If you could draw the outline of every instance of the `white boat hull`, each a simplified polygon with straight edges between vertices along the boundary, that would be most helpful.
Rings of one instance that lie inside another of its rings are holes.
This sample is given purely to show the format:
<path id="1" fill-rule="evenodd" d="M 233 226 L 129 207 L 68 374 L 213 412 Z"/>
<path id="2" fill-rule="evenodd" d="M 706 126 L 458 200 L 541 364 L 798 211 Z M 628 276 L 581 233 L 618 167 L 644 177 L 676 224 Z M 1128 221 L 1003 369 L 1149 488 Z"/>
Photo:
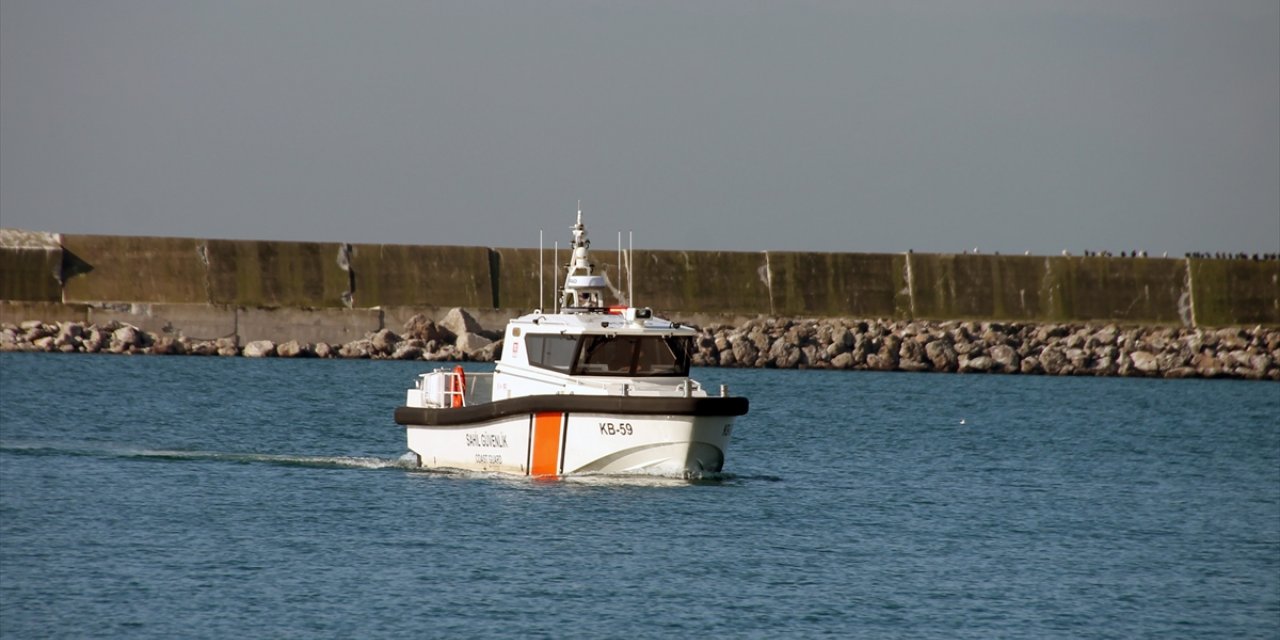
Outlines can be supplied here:
<path id="1" fill-rule="evenodd" d="M 721 471 L 732 430 L 733 417 L 680 415 L 617 415 L 594 413 L 540 412 L 508 416 L 466 425 L 432 426 L 406 424 L 408 446 L 424 468 L 446 468 L 538 476 L 553 476 L 577 474 L 641 474 L 685 477 Z"/>

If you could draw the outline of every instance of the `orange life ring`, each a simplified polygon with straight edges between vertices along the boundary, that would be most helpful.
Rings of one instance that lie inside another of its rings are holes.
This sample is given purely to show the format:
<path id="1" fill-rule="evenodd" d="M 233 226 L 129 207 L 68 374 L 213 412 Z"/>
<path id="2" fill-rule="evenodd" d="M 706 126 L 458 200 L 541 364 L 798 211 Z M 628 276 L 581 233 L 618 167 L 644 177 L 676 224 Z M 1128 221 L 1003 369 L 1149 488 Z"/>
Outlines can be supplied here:
<path id="1" fill-rule="evenodd" d="M 450 385 L 450 390 L 452 394 L 451 406 L 456 408 L 464 406 L 464 397 L 466 386 L 465 374 L 462 366 L 455 366 Z"/>

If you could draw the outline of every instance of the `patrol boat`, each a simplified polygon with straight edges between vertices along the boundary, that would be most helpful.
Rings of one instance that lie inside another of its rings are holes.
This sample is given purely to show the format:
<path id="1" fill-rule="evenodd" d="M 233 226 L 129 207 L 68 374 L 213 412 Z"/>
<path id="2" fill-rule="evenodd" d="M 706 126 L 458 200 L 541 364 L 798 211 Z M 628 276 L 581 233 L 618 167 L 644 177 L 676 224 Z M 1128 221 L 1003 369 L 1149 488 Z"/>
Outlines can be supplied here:
<path id="1" fill-rule="evenodd" d="M 572 226 L 571 258 L 555 312 L 536 311 L 511 320 L 504 333 L 502 354 L 492 373 L 463 372 L 462 367 L 442 368 L 420 375 L 393 416 L 406 429 L 407 445 L 421 468 L 443 468 L 537 476 L 585 474 L 643 474 L 691 478 L 722 471 L 735 417 L 748 413 L 748 398 L 730 396 L 725 385 L 713 396 L 689 376 L 693 329 L 653 315 L 652 309 L 602 305 L 609 286 L 605 277 L 596 273 L 589 256 L 589 243 L 579 208 L 577 223 Z"/>

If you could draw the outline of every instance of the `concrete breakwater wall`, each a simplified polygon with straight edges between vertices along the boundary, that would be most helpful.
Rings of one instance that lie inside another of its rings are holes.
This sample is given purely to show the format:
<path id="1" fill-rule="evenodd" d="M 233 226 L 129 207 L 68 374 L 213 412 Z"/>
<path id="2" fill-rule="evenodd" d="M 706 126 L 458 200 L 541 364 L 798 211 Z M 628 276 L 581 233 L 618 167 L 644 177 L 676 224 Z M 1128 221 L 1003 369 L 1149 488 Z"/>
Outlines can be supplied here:
<path id="1" fill-rule="evenodd" d="M 645 251 L 632 257 L 636 303 L 702 329 L 693 362 L 705 366 L 1249 378 L 1280 380 L 1280 260 L 968 255 Z M 547 302 L 553 298 L 553 259 L 535 249 L 218 240 L 57 234 L 0 229 L 0 351 L 41 351 L 490 361 L 501 351 L 500 330 L 508 318 L 541 306 L 538 277 L 545 276 Z M 622 300 L 627 286 L 614 252 L 598 251 L 595 264 Z"/>
<path id="2" fill-rule="evenodd" d="M 1233 378 L 1280 381 L 1280 328 L 1215 329 L 1121 327 L 1116 325 L 1032 324 L 866 320 L 758 318 L 737 326 L 705 326 L 694 343 L 693 363 L 698 366 L 896 371 L 1188 378 Z M 0 351 L 25 351 L 266 357 L 361 358 L 448 361 L 492 361 L 501 355 L 500 328 L 486 329 L 468 312 L 454 308 L 438 323 L 421 314 L 411 317 L 397 333 L 385 328 L 344 344 L 257 340 L 241 345 L 233 338 L 206 340 L 152 333 L 116 321 L 87 326 L 77 322 L 47 323 L 28 321 L 18 325 L 0 325 Z"/>
<path id="3" fill-rule="evenodd" d="M 540 266 L 538 249 L 223 240 L 58 234 L 0 229 L 0 308 L 5 320 L 78 319 L 88 322 L 150 318 L 184 333 L 226 334 L 227 324 L 243 341 L 276 325 L 311 326 L 314 334 L 338 328 L 328 341 L 340 341 L 375 328 L 394 328 L 419 309 L 468 308 L 510 314 L 539 307 L 539 276 L 545 276 L 547 301 L 553 296 L 551 251 Z M 1089 322 L 1198 327 L 1280 325 L 1280 260 L 981 255 L 642 251 L 633 256 L 635 303 L 676 318 L 829 317 L 1053 323 Z M 615 251 L 596 251 L 596 264 L 621 298 L 626 289 Z"/>

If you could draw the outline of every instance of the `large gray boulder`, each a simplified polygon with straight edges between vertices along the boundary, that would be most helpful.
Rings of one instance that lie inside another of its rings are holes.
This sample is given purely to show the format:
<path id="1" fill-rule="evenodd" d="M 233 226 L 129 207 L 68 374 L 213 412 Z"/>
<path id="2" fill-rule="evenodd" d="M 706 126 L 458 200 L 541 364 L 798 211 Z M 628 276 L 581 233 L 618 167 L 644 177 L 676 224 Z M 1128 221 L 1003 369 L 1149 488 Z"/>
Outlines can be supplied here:
<path id="1" fill-rule="evenodd" d="M 869 370 L 876 371 L 891 371 L 895 369 L 896 364 L 883 359 L 876 353 L 871 353 L 866 356 L 866 365 Z"/>
<path id="2" fill-rule="evenodd" d="M 462 359 L 462 354 L 454 345 L 448 344 L 440 346 L 438 350 L 434 350 L 428 349 L 423 359 L 434 361 L 456 361 Z"/>
<path id="3" fill-rule="evenodd" d="M 1090 367 L 1090 355 L 1088 351 L 1083 348 L 1069 348 L 1065 350 L 1065 354 L 1074 372 L 1086 370 Z"/>
<path id="4" fill-rule="evenodd" d="M 481 334 L 484 330 L 477 320 L 465 310 L 461 308 L 452 308 L 438 324 L 440 328 L 448 332 L 453 336 L 461 336 L 467 333 Z"/>
<path id="5" fill-rule="evenodd" d="M 1157 356 L 1151 352 L 1138 350 L 1131 353 L 1129 355 L 1133 368 L 1145 374 L 1153 374 L 1159 372 L 1159 365 Z"/>
<path id="6" fill-rule="evenodd" d="M 855 339 L 853 333 L 846 327 L 842 326 L 838 326 L 831 332 L 831 342 L 828 348 L 828 353 L 832 355 L 836 355 L 845 353 L 851 350 L 854 344 Z"/>
<path id="7" fill-rule="evenodd" d="M 500 339 L 495 341 L 471 355 L 473 360 L 480 362 L 491 362 L 500 359 L 504 340 Z M 708 363 L 715 362 L 709 360 Z"/>
<path id="8" fill-rule="evenodd" d="M 384 355 L 390 354 L 395 351 L 397 345 L 400 341 L 400 336 L 388 329 L 384 328 L 374 333 L 370 340 L 372 347 L 376 353 Z"/>
<path id="9" fill-rule="evenodd" d="M 391 359 L 402 360 L 418 360 L 422 359 L 424 352 L 423 348 L 413 341 L 406 341 L 399 344 L 391 355 Z"/>
<path id="10" fill-rule="evenodd" d="M 156 355 L 182 355 L 186 353 L 186 343 L 181 339 L 166 335 L 155 338 L 153 343 L 146 352 Z"/>
<path id="11" fill-rule="evenodd" d="M 898 366 L 900 370 L 909 371 L 926 371 L 931 367 L 925 363 L 925 354 L 918 341 L 914 339 L 910 339 L 903 342 L 899 350 L 899 359 Z"/>
<path id="12" fill-rule="evenodd" d="M 948 372 L 953 371 L 957 368 L 958 362 L 958 355 L 949 342 L 941 339 L 937 339 L 927 343 L 925 346 L 925 351 L 926 355 L 932 363 L 935 370 Z"/>
<path id="13" fill-rule="evenodd" d="M 1038 358 L 1039 362 L 1045 373 L 1052 375 L 1059 375 L 1069 364 L 1066 356 L 1061 349 L 1054 347 L 1050 347 L 1043 350 Z"/>
<path id="14" fill-rule="evenodd" d="M 785 361 L 789 350 L 795 348 L 795 343 L 784 336 L 776 339 L 772 342 L 767 352 L 767 357 L 776 361 L 780 359 Z"/>
<path id="15" fill-rule="evenodd" d="M 781 339 L 777 342 L 780 342 L 784 344 L 783 354 L 775 357 L 772 362 L 777 368 L 788 369 L 794 369 L 803 361 L 804 355 L 801 349 L 795 345 Z"/>
<path id="16" fill-rule="evenodd" d="M 272 357 L 276 355 L 276 344 L 268 339 L 248 342 L 244 347 L 242 353 L 243 357 L 255 358 Z"/>
<path id="17" fill-rule="evenodd" d="M 1271 369 L 1274 362 L 1274 359 L 1269 354 L 1259 354 L 1251 357 L 1250 364 L 1255 370 L 1265 372 Z"/>
<path id="18" fill-rule="evenodd" d="M 455 347 L 461 352 L 465 354 L 469 357 L 473 357 L 479 352 L 493 343 L 493 341 L 479 334 L 467 332 L 459 335 L 455 343 Z"/>
<path id="19" fill-rule="evenodd" d="M 735 360 L 740 366 L 747 367 L 753 367 L 759 356 L 759 350 L 755 343 L 748 338 L 737 337 L 733 342 L 731 352 Z"/>
<path id="20" fill-rule="evenodd" d="M 295 340 L 291 340 L 276 347 L 276 354 L 278 357 L 287 358 L 308 357 L 312 355 L 310 347 Z"/>
<path id="21" fill-rule="evenodd" d="M 342 345 L 338 351 L 338 355 L 343 358 L 354 359 L 367 359 L 372 357 L 376 351 L 371 341 L 364 339 Z"/>
<path id="22" fill-rule="evenodd" d="M 425 343 L 432 341 L 443 342 L 448 340 L 449 338 L 436 322 L 421 314 L 416 314 L 405 322 L 401 335 L 405 338 L 415 338 Z"/>
<path id="23" fill-rule="evenodd" d="M 831 366 L 836 369 L 848 369 L 852 367 L 855 362 L 851 353 L 846 352 L 837 355 L 831 359 Z"/>
<path id="24" fill-rule="evenodd" d="M 991 357 L 984 355 L 981 355 L 971 358 L 964 356 L 960 358 L 958 370 L 961 372 L 980 372 L 984 373 L 990 371 L 994 364 Z"/>
<path id="25" fill-rule="evenodd" d="M 80 323 L 70 322 L 61 325 L 56 338 L 56 344 L 60 346 L 72 345 L 78 347 L 81 345 L 86 334 L 85 329 Z"/>
<path id="26" fill-rule="evenodd" d="M 998 344 L 988 349 L 988 354 L 991 359 L 996 370 L 1006 372 L 1019 372 L 1021 359 L 1016 350 L 1005 344 Z"/>
<path id="27" fill-rule="evenodd" d="M 1090 371 L 1093 375 L 1102 376 L 1113 376 L 1117 374 L 1120 366 L 1115 362 L 1115 359 L 1108 355 L 1102 355 L 1095 359 L 1092 364 Z"/>
<path id="28" fill-rule="evenodd" d="M 216 342 L 218 355 L 224 357 L 238 356 L 240 351 L 236 337 L 219 338 Z"/>
<path id="29" fill-rule="evenodd" d="M 19 326 L 23 331 L 27 342 L 34 342 L 42 338 L 49 337 L 55 335 L 57 331 L 57 325 L 47 325 L 39 320 L 22 322 Z"/>
<path id="30" fill-rule="evenodd" d="M 733 350 L 731 349 L 724 349 L 719 352 L 719 366 L 727 368 L 736 366 L 738 362 Z"/>
<path id="31" fill-rule="evenodd" d="M 135 327 L 125 325 L 117 329 L 111 334 L 109 350 L 116 353 L 121 353 L 140 346 L 141 340 L 139 333 Z"/>
<path id="32" fill-rule="evenodd" d="M 187 346 L 186 351 L 187 355 L 204 356 L 213 356 L 218 355 L 218 346 L 215 341 L 199 340 L 193 341 Z"/>
<path id="33" fill-rule="evenodd" d="M 86 335 L 82 340 L 81 346 L 83 351 L 87 353 L 97 353 L 103 349 L 110 341 L 110 333 L 95 326 L 91 326 Z"/>

